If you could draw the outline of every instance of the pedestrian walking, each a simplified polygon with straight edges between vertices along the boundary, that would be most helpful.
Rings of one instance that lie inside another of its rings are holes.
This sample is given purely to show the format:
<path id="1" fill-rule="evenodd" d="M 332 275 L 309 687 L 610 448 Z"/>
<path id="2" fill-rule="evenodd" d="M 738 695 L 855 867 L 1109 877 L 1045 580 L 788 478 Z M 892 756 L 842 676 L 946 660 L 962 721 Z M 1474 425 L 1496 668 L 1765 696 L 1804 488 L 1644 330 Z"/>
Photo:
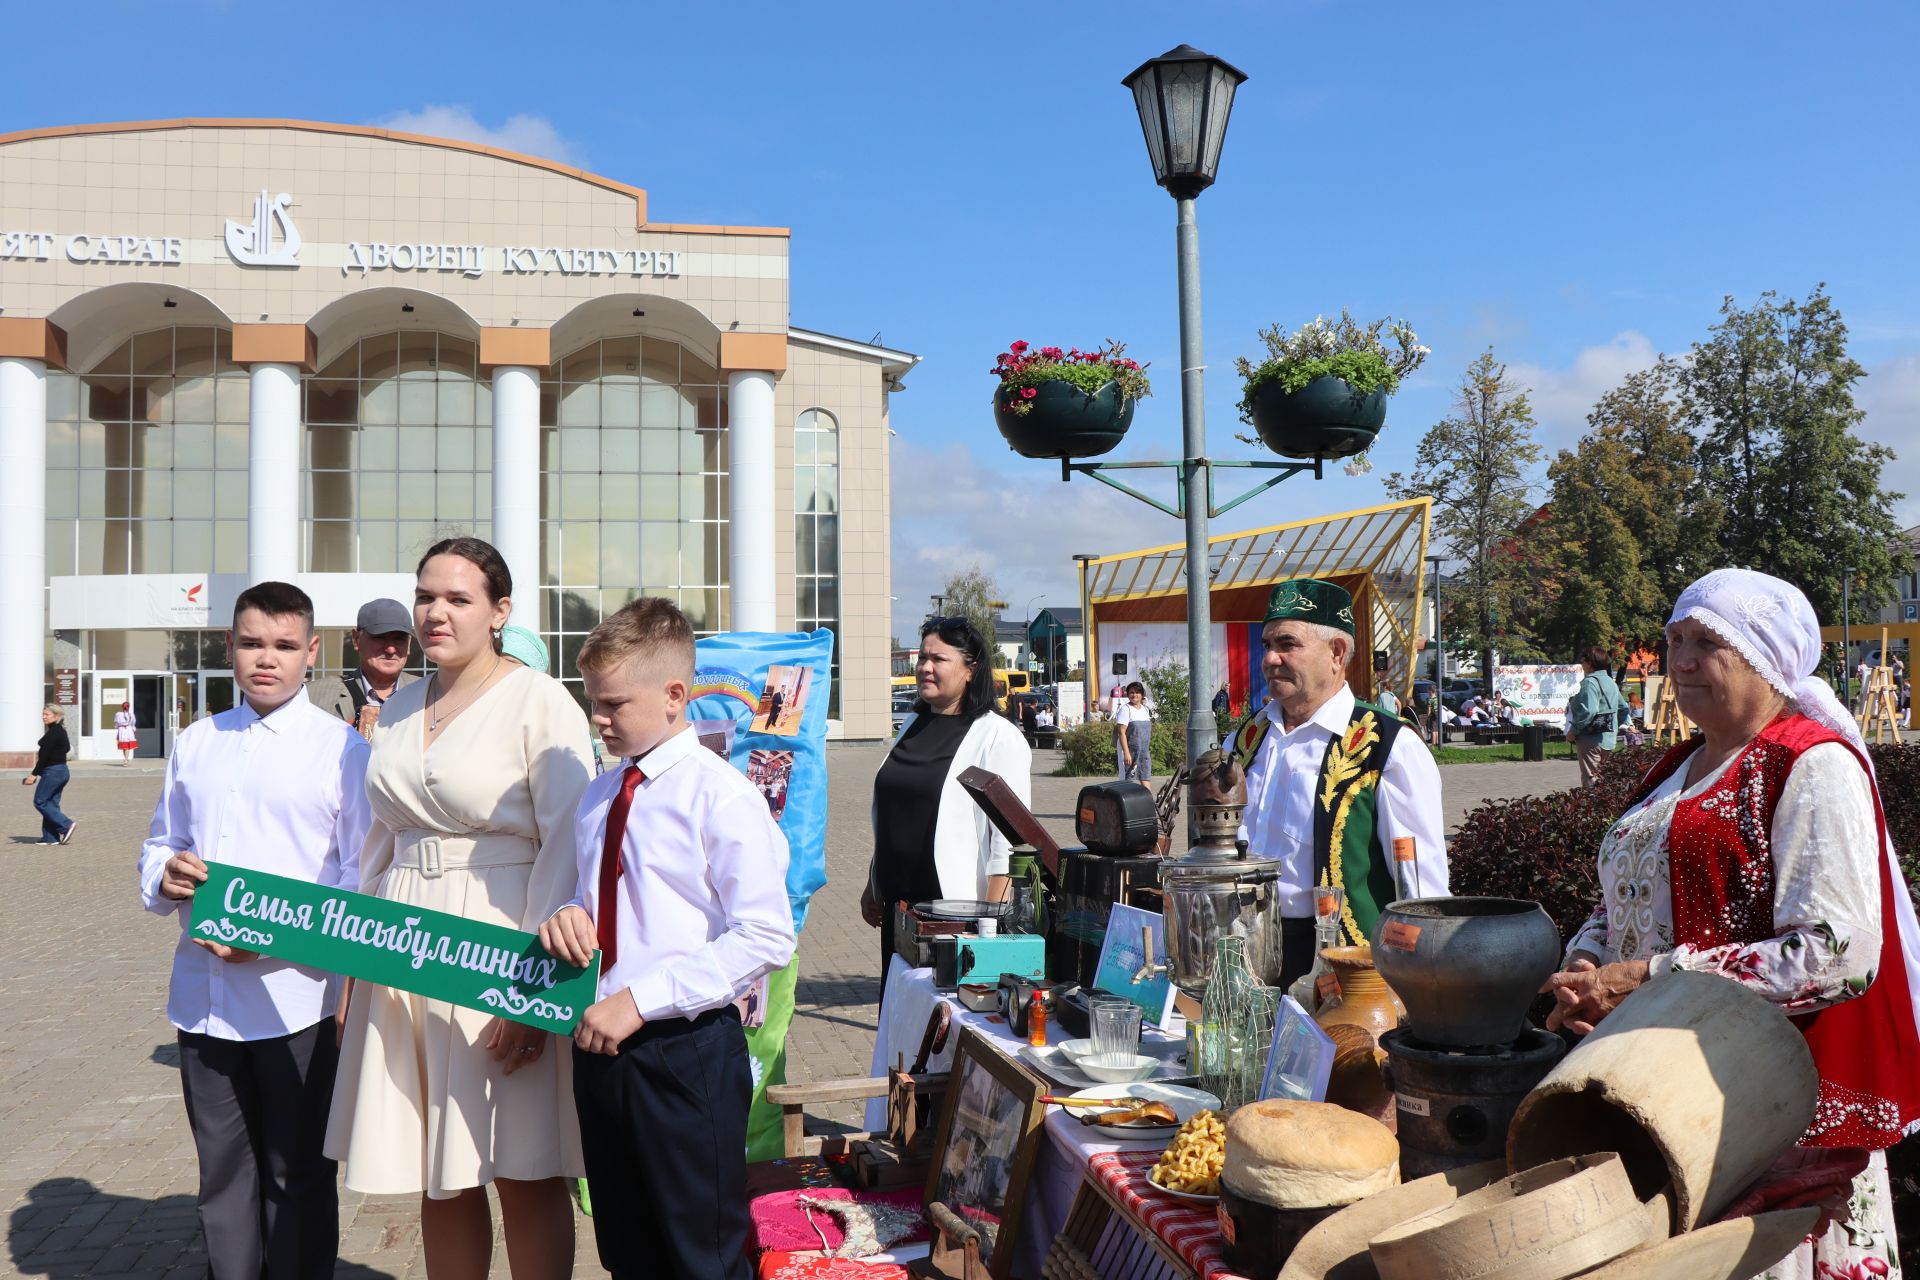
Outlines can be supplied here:
<path id="1" fill-rule="evenodd" d="M 70 779 L 70 772 L 67 760 L 70 753 L 70 741 L 64 726 L 64 710 L 56 705 L 47 705 L 42 712 L 44 731 L 38 745 L 38 753 L 32 774 L 23 780 L 23 784 L 35 786 L 33 802 L 42 819 L 41 845 L 64 844 L 69 842 L 76 823 L 61 811 L 59 800 Z"/>
<path id="2" fill-rule="evenodd" d="M 123 702 L 113 721 L 116 735 L 116 744 L 123 757 L 123 764 L 130 761 L 138 745 L 136 720 L 128 703 Z"/>
<path id="3" fill-rule="evenodd" d="M 1598 779 L 1600 766 L 1606 755 L 1616 749 L 1618 727 L 1624 720 L 1627 706 L 1608 672 L 1606 651 L 1597 645 L 1582 651 L 1580 661 L 1586 674 L 1568 706 L 1566 717 L 1566 738 L 1575 745 L 1582 786 L 1590 785 Z"/>

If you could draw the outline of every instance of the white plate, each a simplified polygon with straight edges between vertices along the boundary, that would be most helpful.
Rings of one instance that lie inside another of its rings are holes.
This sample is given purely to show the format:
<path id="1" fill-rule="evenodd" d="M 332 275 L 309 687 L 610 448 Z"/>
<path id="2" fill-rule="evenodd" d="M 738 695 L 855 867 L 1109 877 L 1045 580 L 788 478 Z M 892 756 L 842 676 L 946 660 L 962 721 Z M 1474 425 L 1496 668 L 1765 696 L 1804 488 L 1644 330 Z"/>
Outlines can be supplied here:
<path id="1" fill-rule="evenodd" d="M 1218 1194 L 1208 1194 L 1183 1191 L 1164 1186 L 1155 1179 L 1150 1170 L 1148 1178 L 1150 1185 L 1163 1194 L 1198 1203 L 1209 1204 L 1217 1203 L 1220 1198 Z"/>
<path id="2" fill-rule="evenodd" d="M 1201 1110 L 1220 1111 L 1221 1103 L 1215 1095 L 1194 1088 L 1149 1081 L 1124 1085 L 1096 1085 L 1076 1091 L 1071 1097 L 1153 1100 L 1167 1103 L 1177 1116 L 1176 1123 L 1148 1128 L 1124 1128 L 1101 1125 L 1085 1126 L 1113 1141 L 1156 1143 L 1163 1145 L 1179 1126 Z"/>

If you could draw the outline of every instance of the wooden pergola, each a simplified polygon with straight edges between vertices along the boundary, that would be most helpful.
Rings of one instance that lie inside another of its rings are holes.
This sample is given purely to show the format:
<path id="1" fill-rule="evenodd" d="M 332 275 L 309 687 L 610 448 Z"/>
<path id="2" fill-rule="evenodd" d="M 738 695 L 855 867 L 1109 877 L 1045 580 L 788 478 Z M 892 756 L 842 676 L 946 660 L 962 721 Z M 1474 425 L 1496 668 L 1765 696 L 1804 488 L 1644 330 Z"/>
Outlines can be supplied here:
<path id="1" fill-rule="evenodd" d="M 1379 687 L 1390 687 L 1410 697 L 1415 655 L 1420 649 L 1431 499 L 1423 498 L 1215 536 L 1209 540 L 1210 612 L 1214 624 L 1227 624 L 1230 647 L 1263 619 L 1271 585 L 1290 578 L 1313 577 L 1340 583 L 1355 599 L 1356 644 L 1348 679 L 1359 696 L 1371 696 Z M 1182 542 L 1083 561 L 1083 630 L 1089 674 L 1099 670 L 1098 627 L 1101 622 L 1183 622 L 1186 617 L 1186 547 Z M 1376 681 L 1371 658 L 1377 650 L 1386 653 L 1386 670 Z"/>

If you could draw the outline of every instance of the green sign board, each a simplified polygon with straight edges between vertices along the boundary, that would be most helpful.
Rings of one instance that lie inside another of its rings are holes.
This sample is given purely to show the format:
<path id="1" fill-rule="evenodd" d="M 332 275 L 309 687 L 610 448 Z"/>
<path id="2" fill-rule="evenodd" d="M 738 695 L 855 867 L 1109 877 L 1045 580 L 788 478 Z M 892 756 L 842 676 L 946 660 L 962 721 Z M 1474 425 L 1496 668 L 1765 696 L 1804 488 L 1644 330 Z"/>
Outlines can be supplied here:
<path id="1" fill-rule="evenodd" d="M 533 934 L 450 914 L 227 864 L 209 864 L 209 880 L 196 890 L 192 903 L 194 936 L 486 1012 L 568 1036 L 596 996 L 600 956 L 584 971 L 549 954 Z"/>

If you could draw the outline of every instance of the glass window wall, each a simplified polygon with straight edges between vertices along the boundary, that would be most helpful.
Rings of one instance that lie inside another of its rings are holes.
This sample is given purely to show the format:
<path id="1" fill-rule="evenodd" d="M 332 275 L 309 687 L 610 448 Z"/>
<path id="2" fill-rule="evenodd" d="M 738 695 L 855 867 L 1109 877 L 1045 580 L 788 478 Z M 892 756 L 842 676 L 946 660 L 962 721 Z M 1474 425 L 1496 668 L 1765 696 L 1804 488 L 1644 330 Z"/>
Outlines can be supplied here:
<path id="1" fill-rule="evenodd" d="M 231 360 L 229 331 L 184 326 L 136 334 L 84 374 L 48 374 L 47 568 L 49 576 L 112 574 L 241 572 L 245 570 L 247 372 Z"/>
<path id="2" fill-rule="evenodd" d="M 726 394 L 721 374 L 697 355 L 668 340 L 630 336 L 604 339 L 565 354 L 542 383 L 542 530 L 540 627 L 559 676 L 581 697 L 574 661 L 587 632 L 608 614 L 640 595 L 665 596 L 683 608 L 698 635 L 726 629 L 727 520 Z"/>
<path id="3" fill-rule="evenodd" d="M 477 344 L 464 338 L 427 331 L 397 331 L 361 339 L 305 382 L 305 449 L 302 461 L 302 564 L 308 572 L 410 572 L 425 549 L 440 537 L 469 533 L 486 539 L 491 533 L 491 388 L 476 379 Z"/>

